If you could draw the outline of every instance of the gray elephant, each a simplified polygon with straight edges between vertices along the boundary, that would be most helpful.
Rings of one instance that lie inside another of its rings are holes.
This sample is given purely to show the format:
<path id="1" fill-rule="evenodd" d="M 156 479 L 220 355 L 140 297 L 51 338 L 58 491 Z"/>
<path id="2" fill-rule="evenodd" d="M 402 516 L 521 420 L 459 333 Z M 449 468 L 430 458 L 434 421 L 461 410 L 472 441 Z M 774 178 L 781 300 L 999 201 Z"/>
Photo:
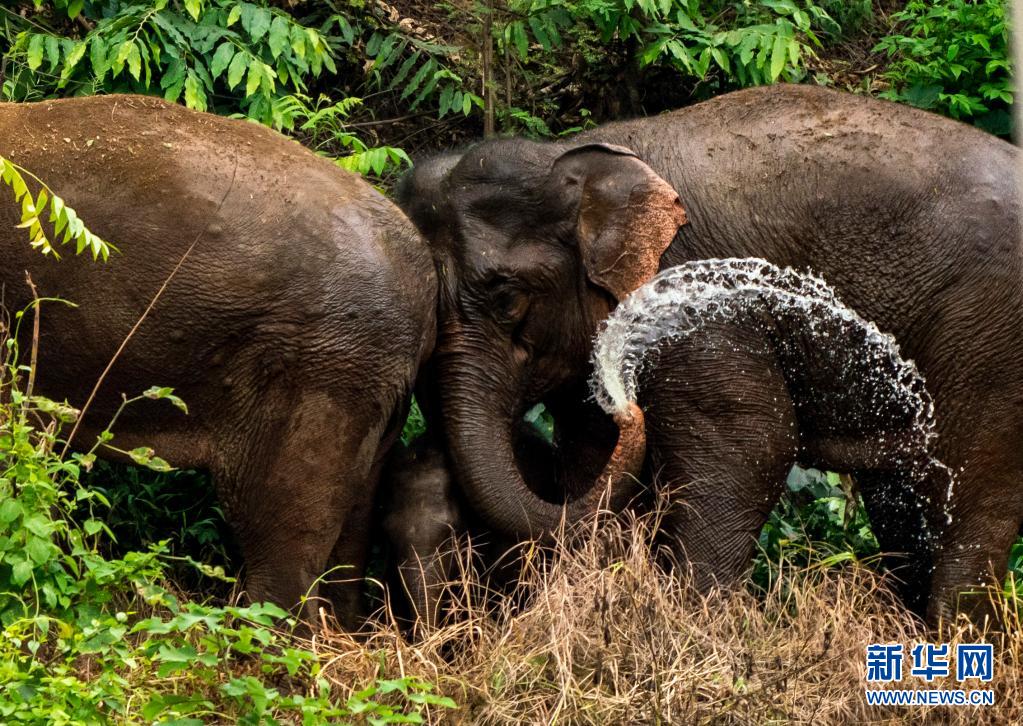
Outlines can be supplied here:
<path id="1" fill-rule="evenodd" d="M 750 564 L 751 549 L 734 545 L 758 531 L 778 499 L 779 482 L 784 481 L 794 462 L 846 472 L 900 472 L 908 478 L 908 496 L 943 483 L 943 496 L 955 485 L 954 475 L 935 455 L 936 436 L 932 397 L 914 364 L 902 358 L 897 342 L 847 307 L 823 280 L 757 259 L 697 260 L 664 270 L 618 305 L 595 340 L 591 384 L 599 405 L 611 415 L 639 403 L 643 412 L 650 471 L 659 484 L 672 486 L 660 516 L 661 530 L 678 559 L 690 566 L 698 589 L 706 590 L 723 579 L 727 585 Z M 938 545 L 937 532 L 915 512 L 918 523 L 912 531 L 921 550 Z M 735 467 L 726 474 L 720 471 L 721 453 L 726 450 Z M 952 511 L 947 495 L 932 504 L 948 517 Z M 727 484 L 711 490 L 703 483 L 709 480 Z M 928 503 L 922 496 L 914 499 L 921 509 Z"/>
<path id="2" fill-rule="evenodd" d="M 66 297 L 79 307 L 44 306 L 38 375 L 39 392 L 81 406 L 119 345 L 180 260 L 180 269 L 104 380 L 73 443 L 88 448 L 116 411 L 123 393 L 133 395 L 153 384 L 172 387 L 189 405 L 190 416 L 157 402 L 131 406 L 117 421 L 115 443 L 120 450 L 149 445 L 174 465 L 209 470 L 245 561 L 247 595 L 290 607 L 319 591 L 315 583 L 331 563 L 342 568 L 328 579 L 348 581 L 327 593 L 349 625 L 358 611 L 359 587 L 367 552 L 375 485 L 383 455 L 400 431 L 417 368 L 430 353 L 435 335 L 436 279 L 426 247 L 400 211 L 363 181 L 278 134 L 253 124 L 201 114 L 149 97 L 111 96 L 0 106 L 0 153 L 45 179 L 97 233 L 119 248 L 105 265 L 70 256 L 57 263 L 31 250 L 12 204 L 0 204 L 0 276 L 9 309 L 22 309 L 30 300 L 26 269 L 42 295 Z M 319 603 L 310 600 L 304 614 L 311 617 Z"/>
<path id="3" fill-rule="evenodd" d="M 431 244 L 440 279 L 439 336 L 429 375 L 440 391 L 426 405 L 443 420 L 454 471 L 470 502 L 492 527 L 521 535 L 536 535 L 593 507 L 593 491 L 562 508 L 531 495 L 514 454 L 514 422 L 535 402 L 562 398 L 586 379 L 597 324 L 627 295 L 661 269 L 704 258 L 761 257 L 777 265 L 815 271 L 836 288 L 845 303 L 894 337 L 922 371 L 934 400 L 938 435 L 934 454 L 957 474 L 950 521 L 944 502 L 948 483 L 937 478 L 914 486 L 910 470 L 868 467 L 855 471 L 883 550 L 909 554 L 903 573 L 907 602 L 934 621 L 950 612 L 957 595 L 988 575 L 1003 576 L 1011 543 L 1023 521 L 1023 357 L 1023 249 L 1020 244 L 1015 147 L 972 128 L 919 110 L 819 88 L 784 85 L 736 92 L 664 116 L 606 125 L 562 144 L 509 140 L 491 141 L 419 164 L 399 188 L 399 200 Z M 687 485 L 699 538 L 738 554 L 713 572 L 720 583 L 740 576 L 770 505 L 745 506 L 767 486 L 726 438 L 705 440 L 699 481 L 668 482 Z M 601 441 L 605 452 L 599 459 L 561 447 L 573 470 L 614 484 L 634 470 L 606 452 L 643 433 L 634 415 L 600 425 L 580 396 L 555 414 L 558 440 Z M 813 418 L 802 423 L 795 458 L 816 465 Z M 752 392 L 762 392 L 771 380 L 738 371 Z M 778 497 L 783 483 L 781 476 L 770 484 L 769 499 Z M 674 204 L 677 191 L 689 219 L 686 225 Z M 703 369 L 677 373 L 700 378 Z M 934 532 L 924 545 L 918 533 Z M 742 526 L 733 526 L 740 505 Z"/>

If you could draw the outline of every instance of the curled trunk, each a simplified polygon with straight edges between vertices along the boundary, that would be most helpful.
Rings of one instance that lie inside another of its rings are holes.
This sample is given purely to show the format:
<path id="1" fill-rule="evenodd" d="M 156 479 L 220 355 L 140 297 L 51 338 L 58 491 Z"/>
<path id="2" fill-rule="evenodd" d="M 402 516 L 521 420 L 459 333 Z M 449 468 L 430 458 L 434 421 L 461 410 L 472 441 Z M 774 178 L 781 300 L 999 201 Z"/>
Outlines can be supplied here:
<path id="1" fill-rule="evenodd" d="M 447 366 L 443 407 L 449 447 L 455 470 L 472 507 L 495 529 L 515 538 L 535 538 L 547 536 L 564 522 L 571 523 L 596 510 L 606 495 L 608 507 L 615 511 L 632 496 L 645 454 L 645 432 L 643 414 L 634 404 L 613 417 L 619 430 L 617 444 L 605 467 L 583 495 L 564 504 L 551 503 L 538 495 L 527 484 L 513 446 L 515 424 L 518 412 L 514 398 L 496 381 L 487 381 L 479 362 L 470 365 L 468 356 L 451 360 Z"/>

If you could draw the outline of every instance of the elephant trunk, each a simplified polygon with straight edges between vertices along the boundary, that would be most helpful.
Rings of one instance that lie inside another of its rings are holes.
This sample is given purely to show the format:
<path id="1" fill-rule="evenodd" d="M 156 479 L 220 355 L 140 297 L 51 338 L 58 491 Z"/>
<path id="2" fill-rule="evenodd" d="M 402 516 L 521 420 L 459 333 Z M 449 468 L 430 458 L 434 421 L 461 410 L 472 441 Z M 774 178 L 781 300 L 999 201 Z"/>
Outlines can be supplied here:
<path id="1" fill-rule="evenodd" d="M 646 442 L 643 413 L 634 405 L 614 416 L 619 432 L 614 452 L 601 473 L 583 495 L 563 505 L 545 501 L 527 485 L 513 447 L 517 409 L 514 388 L 506 389 L 507 381 L 488 380 L 487 371 L 502 370 L 465 355 L 450 359 L 442 384 L 444 416 L 450 452 L 457 477 L 473 508 L 495 529 L 515 538 L 546 537 L 564 521 L 571 523 L 596 510 L 609 489 L 608 506 L 616 511 L 632 496 L 645 455 Z"/>
<path id="2" fill-rule="evenodd" d="M 422 561 L 416 552 L 409 553 L 398 569 L 399 577 L 407 595 L 413 621 L 422 624 L 429 630 L 439 622 L 443 591 L 450 579 L 454 568 L 455 553 L 450 549 L 454 544 L 449 541 L 443 547 L 428 553 Z"/>

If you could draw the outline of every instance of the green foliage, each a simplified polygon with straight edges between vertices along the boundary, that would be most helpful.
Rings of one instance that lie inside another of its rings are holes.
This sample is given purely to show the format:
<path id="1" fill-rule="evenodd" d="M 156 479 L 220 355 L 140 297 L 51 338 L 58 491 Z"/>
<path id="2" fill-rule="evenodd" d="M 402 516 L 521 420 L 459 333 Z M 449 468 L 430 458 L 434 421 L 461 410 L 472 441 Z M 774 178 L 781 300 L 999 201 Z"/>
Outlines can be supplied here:
<path id="1" fill-rule="evenodd" d="M 337 159 L 336 163 L 343 168 L 364 175 L 372 174 L 380 178 L 387 169 L 399 169 L 406 165 L 411 166 L 411 160 L 404 150 L 388 146 L 369 147 L 347 128 L 346 124 L 353 110 L 362 105 L 362 99 L 350 97 L 334 104 L 325 96 L 321 96 L 315 105 L 310 105 L 305 97 L 294 96 L 292 100 L 291 114 L 296 123 L 300 123 L 299 130 L 306 135 L 306 143 L 314 148 L 347 149 L 350 153 Z"/>
<path id="2" fill-rule="evenodd" d="M 753 566 L 752 583 L 754 588 L 766 592 L 783 574 L 781 567 L 831 567 L 854 561 L 874 561 L 881 554 L 880 545 L 871 531 L 869 519 L 862 501 L 849 477 L 831 472 L 794 468 L 788 479 L 788 491 L 772 512 L 759 537 L 759 552 Z M 1003 596 L 1023 609 L 1023 536 L 1011 549 L 1008 565 L 1008 572 L 1003 588 Z"/>
<path id="3" fill-rule="evenodd" d="M 555 427 L 555 420 L 543 403 L 538 403 L 530 409 L 524 414 L 523 420 L 533 428 L 539 436 L 549 443 L 553 442 Z"/>
<path id="4" fill-rule="evenodd" d="M 96 25 L 81 38 L 63 37 L 29 28 L 18 35 L 9 55 L 18 70 L 7 83 L 6 96 L 20 100 L 52 94 L 69 95 L 122 92 L 159 93 L 171 101 L 183 100 L 190 109 L 207 110 L 219 98 L 230 99 L 229 106 L 240 108 L 246 116 L 278 128 L 289 127 L 290 120 L 281 102 L 290 93 L 300 93 L 325 71 L 336 72 L 333 56 L 325 38 L 315 29 L 298 24 L 287 13 L 252 3 L 223 0 L 190 0 L 182 3 L 165 0 L 135 4 L 113 0 L 108 2 L 72 3 L 68 8 L 69 15 L 77 9 Z"/>
<path id="5" fill-rule="evenodd" d="M 0 155 L 0 180 L 13 191 L 15 203 L 21 202 L 21 219 L 18 227 L 27 229 L 31 245 L 45 255 L 52 255 L 56 258 L 60 257 L 46 231 L 46 226 L 50 227 L 53 240 L 62 236 L 60 243 L 65 245 L 74 242 L 77 255 L 88 249 L 95 258 L 107 259 L 112 247 L 88 229 L 72 208 L 40 179 L 20 166 Z M 34 194 L 25 179 L 27 175 L 38 187 L 38 192 Z M 50 215 L 43 219 L 48 209 Z"/>
<path id="6" fill-rule="evenodd" d="M 275 128 L 290 130 L 295 127 L 296 97 L 301 100 L 318 78 L 338 74 L 337 59 L 347 51 L 368 65 L 369 88 L 397 92 L 413 111 L 427 100 L 435 102 L 440 116 L 454 111 L 467 115 L 484 104 L 480 97 L 463 89 L 464 82 L 446 59 L 458 49 L 419 39 L 402 28 L 388 26 L 357 6 L 338 12 L 314 14 L 310 22 L 299 22 L 290 13 L 263 2 L 236 2 L 232 0 L 156 0 L 146 4 L 116 0 L 76 2 L 34 0 L 37 10 L 49 6 L 96 23 L 94 27 L 80 38 L 30 27 L 18 35 L 8 55 L 17 70 L 5 84 L 6 97 L 23 100 L 45 96 L 122 92 L 155 93 L 199 110 L 236 111 Z"/>
<path id="7" fill-rule="evenodd" d="M 355 172 L 380 176 L 387 170 L 411 163 L 403 150 L 387 146 L 373 147 L 343 129 L 348 112 L 361 100 L 350 96 L 335 102 L 322 96 L 315 104 L 310 103 L 309 88 L 337 72 L 338 49 L 355 42 L 350 23 L 341 16 L 327 16 L 319 26 L 301 23 L 290 14 L 261 2 L 235 2 L 231 0 L 156 0 L 144 4 L 116 0 L 72 2 L 34 0 L 36 8 L 51 15 L 49 25 L 33 22 L 15 36 L 6 57 L 11 67 L 3 86 L 3 97 L 13 100 L 36 100 L 41 98 L 102 93 L 136 93 L 159 95 L 194 109 L 248 118 L 283 131 L 334 141 L 323 145 L 323 152 L 340 157 L 339 165 Z M 89 31 L 82 33 L 79 25 L 63 23 L 65 16 L 80 18 Z M 340 26 L 347 34 L 331 35 Z"/>
<path id="8" fill-rule="evenodd" d="M 162 542 L 168 554 L 169 572 L 177 584 L 187 589 L 209 593 L 213 589 L 225 589 L 220 584 L 235 581 L 225 573 L 236 568 L 238 562 L 234 555 L 232 535 L 226 523 L 209 476 L 201 472 L 176 470 L 165 472 L 148 471 L 143 468 L 99 460 L 89 472 L 83 472 L 81 482 L 84 487 L 103 496 L 110 503 L 102 518 L 114 536 L 100 547 L 105 556 L 118 556 Z M 82 516 L 77 509 L 74 517 Z"/>
<path id="9" fill-rule="evenodd" d="M 442 117 L 449 113 L 458 113 L 467 116 L 484 106 L 483 98 L 467 90 L 468 84 L 458 72 L 452 57 L 458 53 L 458 48 L 418 38 L 399 26 L 387 26 L 364 17 L 364 23 L 355 22 L 338 13 L 334 19 L 342 30 L 342 36 L 353 49 L 361 40 L 367 62 L 371 62 L 370 71 L 371 86 L 378 91 L 392 91 L 398 94 L 399 101 L 407 104 L 408 110 L 415 111 L 427 101 L 436 103 L 438 115 Z"/>
<path id="10" fill-rule="evenodd" d="M 1011 61 L 1008 50 L 1008 33 L 1003 0 L 939 0 L 935 1 L 911 0 L 902 11 L 892 16 L 898 23 L 898 32 L 882 39 L 874 50 L 886 52 L 893 60 L 884 75 L 893 87 L 882 96 L 972 122 L 991 132 L 1007 136 L 1011 130 L 1011 106 L 1013 102 Z"/>
<path id="11" fill-rule="evenodd" d="M 854 36 L 862 30 L 874 16 L 873 0 L 821 0 L 820 6 L 840 27 L 840 36 L 844 39 Z"/>
<path id="12" fill-rule="evenodd" d="M 457 708 L 457 704 L 451 699 L 434 693 L 432 685 L 412 677 L 405 677 L 400 679 L 385 680 L 381 679 L 364 689 L 355 693 L 348 699 L 347 708 L 351 715 L 365 720 L 374 726 L 385 724 L 408 723 L 422 723 L 422 719 L 417 712 L 409 714 L 389 704 L 380 702 L 377 698 L 391 694 L 400 694 L 403 701 L 420 706 L 430 706 L 449 709 Z"/>
<path id="13" fill-rule="evenodd" d="M 405 422 L 401 434 L 402 443 L 408 446 L 425 433 L 427 426 L 425 418 L 417 402 L 414 396 Z"/>
<path id="14" fill-rule="evenodd" d="M 525 20 L 512 21 L 505 26 L 501 40 L 525 59 L 529 52 L 530 38 L 546 51 L 558 47 L 574 21 L 592 24 L 604 44 L 616 39 L 636 42 L 638 63 L 642 67 L 663 63 L 686 76 L 701 80 L 716 76 L 722 80 L 743 86 L 767 83 L 783 79 L 794 81 L 802 78 L 806 59 L 822 44 L 817 33 L 837 33 L 841 29 L 821 6 L 810 0 L 765 0 L 761 2 L 698 2 L 694 0 L 584 0 L 571 4 L 548 0 L 527 0 L 511 5 L 527 16 Z"/>
<path id="15" fill-rule="evenodd" d="M 1011 548 L 1008 567 L 1008 573 L 1002 595 L 1012 602 L 1018 603 L 1019 608 L 1023 613 L 1023 536 Z"/>
<path id="16" fill-rule="evenodd" d="M 869 520 L 860 498 L 853 490 L 850 479 L 831 472 L 826 473 L 811 469 L 794 469 L 789 478 L 787 494 L 772 512 L 760 535 L 759 543 L 760 551 L 754 565 L 753 582 L 756 587 L 766 590 L 778 575 L 777 565 L 782 561 L 799 566 L 815 564 L 830 566 L 853 560 L 875 557 L 879 552 L 879 545 L 870 528 Z"/>

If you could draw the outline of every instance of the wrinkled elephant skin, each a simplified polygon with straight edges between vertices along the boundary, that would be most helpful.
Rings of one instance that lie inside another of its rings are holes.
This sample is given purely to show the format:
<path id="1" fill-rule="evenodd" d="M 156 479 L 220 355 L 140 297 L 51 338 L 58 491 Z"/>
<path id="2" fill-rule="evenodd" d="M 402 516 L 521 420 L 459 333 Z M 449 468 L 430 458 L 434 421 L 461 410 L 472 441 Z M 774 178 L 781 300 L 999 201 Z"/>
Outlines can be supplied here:
<path id="1" fill-rule="evenodd" d="M 644 281 L 631 241 L 615 231 L 646 229 L 645 241 L 675 235 L 660 262 L 662 269 L 695 259 L 753 257 L 821 275 L 851 308 L 893 336 L 925 376 L 936 406 L 939 458 L 959 473 L 950 525 L 944 522 L 944 485 L 932 483 L 912 497 L 929 502 L 925 517 L 941 532 L 938 549 L 919 550 L 919 521 L 900 472 L 856 472 L 883 550 L 909 554 L 907 597 L 933 620 L 949 613 L 957 594 L 991 574 L 1003 576 L 1009 548 L 1023 521 L 1023 259 L 1016 181 L 1019 154 L 1014 147 L 977 129 L 909 107 L 814 87 L 780 85 L 737 92 L 665 115 L 601 126 L 566 142 L 491 141 L 417 165 L 399 189 L 399 201 L 430 242 L 441 280 L 435 377 L 452 463 L 460 485 L 491 526 L 520 534 L 551 526 L 560 514 L 531 503 L 509 438 L 514 422 L 528 407 L 586 379 L 594 331 L 625 292 Z M 703 468 L 707 497 L 693 492 L 703 522 L 728 524 L 731 502 L 751 500 L 736 472 L 740 460 L 723 447 L 704 453 L 714 459 Z M 670 214 L 671 199 L 663 186 L 653 204 L 629 203 L 633 191 L 651 184 L 653 173 L 677 192 L 686 215 Z M 559 439 L 586 440 L 575 417 L 556 415 Z M 747 542 L 755 538 L 770 501 L 738 529 Z M 752 375 L 745 383 L 755 393 L 766 384 Z M 592 241 L 608 239 L 596 261 Z M 707 526 L 707 537 L 719 536 L 720 526 Z"/>
<path id="2" fill-rule="evenodd" d="M 0 204 L 0 274 L 9 310 L 22 309 L 30 299 L 24 273 L 28 270 L 41 295 L 65 297 L 79 306 L 43 305 L 38 384 L 40 393 L 81 406 L 122 340 L 192 243 L 196 245 L 104 381 L 74 443 L 88 448 L 122 400 L 153 385 L 171 386 L 189 405 L 189 416 L 162 402 L 145 401 L 129 407 L 117 422 L 114 442 L 120 450 L 149 445 L 175 466 L 209 469 L 245 560 L 248 596 L 290 607 L 319 591 L 314 582 L 332 563 L 346 567 L 333 577 L 358 583 L 364 565 L 378 460 L 399 431 L 416 371 L 434 344 L 436 280 L 426 247 L 401 212 L 367 184 L 277 133 L 253 124 L 197 113 L 150 97 L 112 96 L 0 106 L 0 153 L 47 181 L 96 233 L 119 248 L 105 265 L 66 253 L 59 263 L 30 249 L 12 204 Z M 342 618 L 351 621 L 358 609 L 358 586 L 351 583 L 328 592 Z M 310 600 L 305 613 L 311 616 L 320 603 Z"/>

